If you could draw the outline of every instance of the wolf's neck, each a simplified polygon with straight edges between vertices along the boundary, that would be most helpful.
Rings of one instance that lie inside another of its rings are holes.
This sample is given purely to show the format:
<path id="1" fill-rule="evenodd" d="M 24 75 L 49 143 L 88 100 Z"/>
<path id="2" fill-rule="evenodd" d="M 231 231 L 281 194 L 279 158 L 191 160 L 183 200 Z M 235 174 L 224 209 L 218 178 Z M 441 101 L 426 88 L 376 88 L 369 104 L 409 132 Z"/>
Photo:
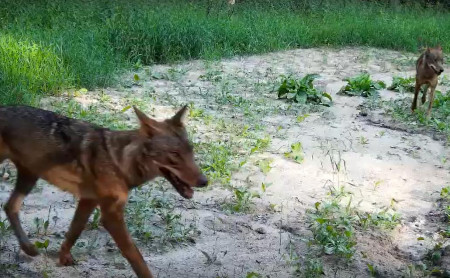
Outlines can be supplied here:
<path id="1" fill-rule="evenodd" d="M 106 144 L 107 145 L 109 154 L 116 168 L 126 181 L 129 187 L 132 188 L 137 186 L 145 182 L 150 179 L 154 178 L 154 176 L 149 176 L 153 171 L 148 167 L 152 167 L 152 165 L 148 165 L 143 161 L 142 150 L 142 142 L 139 137 L 139 130 L 132 130 L 128 131 L 107 131 Z"/>

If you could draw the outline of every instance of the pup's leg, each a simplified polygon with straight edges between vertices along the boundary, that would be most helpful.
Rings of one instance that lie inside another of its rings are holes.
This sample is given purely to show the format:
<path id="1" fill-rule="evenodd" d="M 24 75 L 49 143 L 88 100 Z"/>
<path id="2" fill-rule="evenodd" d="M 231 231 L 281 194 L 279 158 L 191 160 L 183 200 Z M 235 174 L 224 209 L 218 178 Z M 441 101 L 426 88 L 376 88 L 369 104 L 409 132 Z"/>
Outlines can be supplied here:
<path id="1" fill-rule="evenodd" d="M 430 87 L 429 85 L 426 85 L 422 95 L 422 98 L 421 101 L 423 105 L 426 101 L 427 94 Z"/>
<path id="2" fill-rule="evenodd" d="M 70 251 L 72 247 L 84 229 L 89 217 L 95 208 L 98 204 L 97 201 L 85 199 L 80 199 L 76 210 L 75 215 L 72 221 L 69 229 L 65 236 L 65 240 L 61 246 L 59 257 L 60 264 L 68 266 L 73 264 L 73 259 Z"/>
<path id="3" fill-rule="evenodd" d="M 430 86 L 430 96 L 428 108 L 427 113 L 427 117 L 429 118 L 431 113 L 432 105 L 433 107 L 434 97 L 436 86 L 437 84 L 433 86 Z"/>
<path id="4" fill-rule="evenodd" d="M 17 166 L 18 173 L 17 180 L 15 188 L 10 197 L 7 203 L 4 208 L 7 216 L 9 220 L 15 234 L 19 242 L 21 249 L 27 254 L 31 256 L 35 256 L 39 254 L 37 249 L 29 240 L 20 223 L 19 214 L 24 198 L 28 195 L 36 183 L 38 178 L 33 175 L 25 169 L 21 167 Z"/>
<path id="5" fill-rule="evenodd" d="M 411 108 L 412 112 L 413 111 L 417 108 L 417 101 L 418 95 L 420 91 L 421 85 L 423 84 L 420 84 L 416 79 L 416 82 L 414 96 Z"/>
<path id="6" fill-rule="evenodd" d="M 124 208 L 126 201 L 120 201 L 116 199 L 102 201 L 100 205 L 101 206 L 102 218 L 104 226 L 109 232 L 121 251 L 122 254 L 128 261 L 139 278 L 153 278 L 153 277 L 141 254 L 135 245 L 127 230 L 124 218 Z"/>

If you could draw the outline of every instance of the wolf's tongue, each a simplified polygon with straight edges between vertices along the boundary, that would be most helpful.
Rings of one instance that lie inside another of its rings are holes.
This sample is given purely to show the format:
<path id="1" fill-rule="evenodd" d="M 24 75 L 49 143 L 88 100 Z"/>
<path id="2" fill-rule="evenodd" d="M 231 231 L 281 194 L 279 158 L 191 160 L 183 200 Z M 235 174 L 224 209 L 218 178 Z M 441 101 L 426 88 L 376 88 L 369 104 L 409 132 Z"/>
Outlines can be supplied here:
<path id="1" fill-rule="evenodd" d="M 182 197 L 189 199 L 190 199 L 193 197 L 193 193 L 194 193 L 192 188 L 183 182 L 174 174 L 170 172 L 170 176 L 176 185 L 174 183 L 174 185 L 176 189 Z"/>

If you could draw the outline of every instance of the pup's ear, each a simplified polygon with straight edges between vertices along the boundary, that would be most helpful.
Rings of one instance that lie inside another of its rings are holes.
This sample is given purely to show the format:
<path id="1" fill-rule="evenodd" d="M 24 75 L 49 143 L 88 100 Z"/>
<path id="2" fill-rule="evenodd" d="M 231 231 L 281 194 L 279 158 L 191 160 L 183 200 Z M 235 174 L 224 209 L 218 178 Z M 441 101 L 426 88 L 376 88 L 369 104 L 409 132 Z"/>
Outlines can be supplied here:
<path id="1" fill-rule="evenodd" d="M 430 51 L 430 47 L 427 47 L 426 49 L 426 53 L 430 53 L 431 49 Z"/>
<path id="2" fill-rule="evenodd" d="M 441 51 L 442 51 L 442 47 L 441 44 L 438 44 L 436 48 Z"/>
<path id="3" fill-rule="evenodd" d="M 159 127 L 159 123 L 157 121 L 150 118 L 137 108 L 138 107 L 133 106 L 133 108 L 140 122 L 140 132 L 144 135 L 152 137 L 160 133 L 161 131 Z"/>
<path id="4" fill-rule="evenodd" d="M 180 126 L 182 125 L 182 121 L 185 114 L 187 110 L 187 105 L 184 105 L 170 120 L 171 123 L 175 125 Z"/>

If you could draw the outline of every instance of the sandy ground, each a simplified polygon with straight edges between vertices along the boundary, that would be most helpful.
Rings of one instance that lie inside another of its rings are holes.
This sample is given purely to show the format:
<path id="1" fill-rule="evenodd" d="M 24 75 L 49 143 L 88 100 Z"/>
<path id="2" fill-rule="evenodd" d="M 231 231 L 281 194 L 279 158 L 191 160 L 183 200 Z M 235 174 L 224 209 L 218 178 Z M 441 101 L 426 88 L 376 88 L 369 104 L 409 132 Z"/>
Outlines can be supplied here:
<path id="1" fill-rule="evenodd" d="M 437 238 L 437 224 L 429 218 L 435 209 L 441 188 L 450 184 L 450 151 L 443 141 L 434 140 L 431 134 L 415 134 L 400 130 L 391 124 L 386 116 L 376 111 L 377 121 L 371 121 L 360 113 L 359 106 L 365 102 L 364 98 L 335 95 L 344 84 L 342 80 L 367 70 L 374 79 L 391 83 L 393 75 L 411 76 L 413 72 L 414 54 L 366 48 L 346 48 L 341 50 L 319 49 L 304 49 L 211 62 L 195 61 L 174 65 L 159 65 L 137 71 L 140 81 L 133 81 L 134 73 L 126 74 L 122 86 L 101 91 L 88 92 L 76 100 L 83 104 L 99 103 L 102 96 L 108 96 L 105 106 L 122 110 L 124 98 L 149 102 L 147 112 L 159 118 L 171 115 L 181 104 L 193 102 L 196 109 L 201 109 L 215 120 L 222 119 L 229 125 L 226 129 L 212 128 L 201 117 L 188 119 L 187 124 L 196 141 L 226 141 L 230 132 L 237 138 L 243 126 L 262 137 L 268 136 L 272 139 L 268 150 L 248 155 L 246 164 L 233 173 L 231 184 L 247 186 L 254 191 L 260 191 L 261 183 L 272 184 L 260 199 L 255 199 L 251 212 L 233 214 L 226 211 L 222 204 L 231 198 L 231 193 L 222 186 L 214 184 L 206 191 L 196 192 L 193 201 L 186 201 L 174 194 L 172 200 L 187 223 L 194 223 L 199 232 L 191 242 L 175 245 L 164 250 L 138 242 L 145 259 L 157 277 L 246 277 L 252 271 L 266 277 L 294 277 L 292 261 L 288 251 L 293 248 L 300 257 L 306 252 L 306 245 L 299 239 L 309 237 L 304 212 L 326 196 L 330 187 L 342 185 L 353 194 L 353 201 L 361 211 L 377 211 L 390 205 L 392 201 L 402 220 L 400 225 L 391 232 L 371 230 L 359 233 L 355 259 L 347 266 L 335 264 L 325 256 L 325 277 L 368 277 L 367 263 L 375 265 L 382 277 L 401 277 L 409 264 L 421 262 Z M 50 240 L 48 254 L 31 259 L 18 250 L 16 240 L 12 235 L 4 237 L 0 255 L 1 277 L 134 277 L 130 268 L 103 228 L 85 232 L 73 253 L 78 262 L 74 267 L 60 267 L 57 263 L 57 251 L 72 217 L 76 203 L 73 197 L 41 181 L 38 187 L 24 202 L 22 222 L 33 240 Z M 308 73 L 317 73 L 321 76 L 314 84 L 332 95 L 334 102 L 330 108 L 308 109 L 277 100 L 274 85 L 280 74 L 291 74 L 302 76 Z M 295 142 L 302 142 L 305 155 L 305 161 L 301 165 L 283 156 Z M 47 219 L 48 213 L 51 205 L 48 235 L 36 235 L 33 219 L 37 217 Z M 12 188 L 11 182 L 7 180 L 0 184 L 0 203 L 5 202 Z M 331 157 L 345 161 L 345 168 L 338 176 L 329 162 Z M 410 96 L 384 90 L 379 95 L 384 100 Z M 257 165 L 263 159 L 271 159 L 271 170 L 264 175 Z M 297 115 L 309 114 L 302 123 L 297 121 Z M 131 110 L 124 113 L 135 124 Z"/>

